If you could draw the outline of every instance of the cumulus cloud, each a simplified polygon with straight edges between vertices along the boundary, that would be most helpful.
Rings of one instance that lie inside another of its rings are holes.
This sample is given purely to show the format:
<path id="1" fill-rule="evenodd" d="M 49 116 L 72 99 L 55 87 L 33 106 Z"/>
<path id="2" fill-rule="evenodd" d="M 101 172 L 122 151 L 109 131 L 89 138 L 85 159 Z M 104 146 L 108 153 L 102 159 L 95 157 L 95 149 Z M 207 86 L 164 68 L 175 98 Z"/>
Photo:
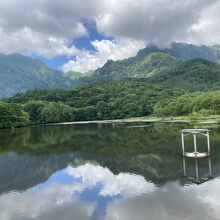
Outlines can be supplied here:
<path id="1" fill-rule="evenodd" d="M 202 44 L 209 45 L 220 44 L 220 26 L 218 25 L 220 22 L 220 13 L 219 15 L 220 7 L 220 3 L 218 0 L 218 3 L 204 9 L 201 14 L 199 21 L 191 26 L 188 31 L 188 37 L 187 41 L 197 44 Z"/>
<path id="2" fill-rule="evenodd" d="M 66 72 L 72 70 L 72 71 L 85 72 L 90 70 L 94 70 L 104 65 L 105 62 L 109 59 L 113 60 L 117 60 L 127 58 L 135 55 L 139 49 L 143 48 L 145 45 L 144 41 L 139 41 L 128 39 L 123 39 L 115 41 L 117 40 L 112 41 L 108 40 L 96 40 L 91 42 L 91 43 L 96 50 L 95 52 L 86 51 L 81 51 L 76 55 L 76 59 L 68 61 L 67 63 L 63 65 L 63 71 Z"/>
<path id="3" fill-rule="evenodd" d="M 188 38 L 189 28 L 200 21 L 203 11 L 219 1 L 215 0 L 208 1 L 204 0 L 155 0 L 141 0 L 137 2 L 130 0 L 116 1 L 118 0 L 111 0 L 106 9 L 105 13 L 99 15 L 96 19 L 97 26 L 99 30 L 110 35 L 124 37 L 129 37 L 143 40 L 147 43 L 155 43 L 163 46 L 173 41 L 183 40 Z"/>
<path id="4" fill-rule="evenodd" d="M 79 51 L 74 45 L 70 45 L 70 41 L 68 39 L 52 37 L 52 36 L 45 37 L 43 34 L 35 32 L 32 30 L 28 28 L 24 28 L 16 32 L 14 32 L 9 35 L 2 30 L 1 28 L 0 31 L 0 52 L 3 53 L 7 54 L 12 53 L 21 53 L 29 55 L 33 54 L 33 53 L 42 55 L 49 58 L 51 57 L 58 56 L 67 55 L 65 56 L 70 56 L 77 53 Z"/>
<path id="5" fill-rule="evenodd" d="M 0 0 L 0 53 L 10 53 L 17 52 L 29 54 L 36 53 L 45 57 L 68 56 L 72 57 L 76 56 L 76 60 L 69 61 L 63 68 L 65 71 L 70 70 L 85 71 L 99 67 L 109 59 L 122 59 L 135 54 L 137 50 L 149 43 L 153 43 L 162 46 L 167 46 L 170 42 L 177 41 L 181 41 L 198 44 L 220 44 L 220 30 L 219 26 L 220 16 L 219 12 L 220 8 L 220 4 L 218 0 L 143 0 L 136 1 L 130 0 L 61 0 L 41 0 L 37 1 L 23 0 Z M 113 37 L 114 41 L 94 40 L 90 43 L 96 48 L 97 52 L 85 51 L 80 51 L 72 43 L 74 39 L 84 36 L 89 36 L 89 31 L 84 24 L 84 20 L 95 22 L 98 32 L 104 35 Z"/>

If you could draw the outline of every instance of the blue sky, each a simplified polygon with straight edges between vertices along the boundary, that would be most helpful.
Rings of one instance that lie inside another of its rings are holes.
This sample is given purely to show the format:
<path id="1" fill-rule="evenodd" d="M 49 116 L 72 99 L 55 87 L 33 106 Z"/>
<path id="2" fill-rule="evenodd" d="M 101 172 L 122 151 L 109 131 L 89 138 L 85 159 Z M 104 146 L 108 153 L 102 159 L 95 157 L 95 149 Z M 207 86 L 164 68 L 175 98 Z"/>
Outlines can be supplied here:
<path id="1" fill-rule="evenodd" d="M 85 20 L 84 19 L 83 24 L 86 28 L 88 32 L 88 35 L 82 37 L 78 37 L 78 38 L 72 40 L 72 45 L 74 45 L 77 49 L 82 50 L 86 50 L 91 52 L 89 53 L 94 53 L 97 51 L 95 47 L 91 44 L 91 41 L 98 40 L 98 41 L 105 40 L 113 41 L 114 39 L 113 37 L 102 35 L 104 34 L 100 34 L 97 30 L 96 25 L 94 22 L 90 22 Z M 63 65 L 69 61 L 70 60 L 76 60 L 76 56 L 71 56 L 69 57 L 64 55 L 50 58 L 47 58 L 43 56 L 36 54 L 32 54 L 32 57 L 36 59 L 40 59 L 42 61 L 49 67 L 55 69 L 61 69 Z"/>
<path id="2" fill-rule="evenodd" d="M 137 1 L 129 0 L 61 0 L 46 0 L 36 1 L 24 0 L 20 1 L 16 0 L 0 0 L 0 53 L 6 54 L 15 53 L 19 53 L 31 56 L 40 59 L 52 68 L 59 68 L 65 72 L 70 70 L 84 72 L 101 67 L 109 59 L 115 60 L 124 59 L 136 55 L 137 51 L 149 44 L 155 44 L 161 47 L 168 47 L 173 41 L 191 43 L 199 45 L 203 44 L 208 45 L 220 44 L 220 0 L 175 0 L 141 0 Z"/>

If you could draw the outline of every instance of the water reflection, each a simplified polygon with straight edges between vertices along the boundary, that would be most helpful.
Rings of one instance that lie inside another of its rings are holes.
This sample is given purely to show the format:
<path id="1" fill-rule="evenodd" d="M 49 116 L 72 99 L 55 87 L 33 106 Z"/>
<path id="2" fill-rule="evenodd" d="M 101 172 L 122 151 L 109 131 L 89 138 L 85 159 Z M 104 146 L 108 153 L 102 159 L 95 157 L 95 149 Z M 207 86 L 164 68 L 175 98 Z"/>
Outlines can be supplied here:
<path id="1" fill-rule="evenodd" d="M 201 159 L 193 158 L 188 158 L 184 156 L 183 157 L 183 173 L 185 177 L 186 177 L 191 181 L 195 183 L 200 184 L 205 182 L 209 180 L 214 178 L 212 174 L 212 170 L 211 157 L 209 156 L 204 158 L 203 160 L 207 160 L 207 166 L 205 171 L 203 167 L 203 172 L 199 172 L 199 166 L 198 164 Z M 192 168 L 190 165 L 190 169 L 189 173 L 187 170 L 187 166 L 186 164 L 187 160 L 192 160 L 190 161 L 194 162 L 194 174 L 192 174 Z"/>
<path id="2" fill-rule="evenodd" d="M 0 135 L 0 220 L 51 219 L 81 219 L 105 219 L 109 220 L 152 219 L 174 220 L 178 219 L 193 220 L 220 219 L 220 178 L 220 135 L 220 127 L 213 128 L 211 134 L 212 161 L 205 158 L 196 161 L 189 159 L 182 161 L 180 141 L 178 131 L 188 126 L 186 125 L 142 124 L 115 124 L 114 127 L 110 124 L 92 125 L 74 125 L 36 126 L 12 130 L 1 130 Z M 197 181 L 201 181 L 203 174 L 208 173 L 216 178 L 199 185 L 193 184 L 187 178 L 183 177 L 183 169 L 185 169 L 185 175 L 193 177 Z M 202 140 L 198 139 L 198 143 L 202 145 Z"/>
<path id="3" fill-rule="evenodd" d="M 142 219 L 147 216 L 147 219 L 162 219 L 166 220 L 183 219 L 203 220 L 208 219 L 218 219 L 220 215 L 219 207 L 220 203 L 219 197 L 220 193 L 219 187 L 220 179 L 210 181 L 209 184 L 203 184 L 198 187 L 195 185 L 187 185 L 181 188 L 178 181 L 167 182 L 166 187 L 156 187 L 153 183 L 149 182 L 142 176 L 134 174 L 125 173 L 113 174 L 108 168 L 95 164 L 87 163 L 76 167 L 70 166 L 54 173 L 44 182 L 22 192 L 17 192 L 13 191 L 0 195 L 0 205 L 1 209 L 0 216 L 0 220 L 7 220 L 14 219 L 18 220 L 29 219 L 46 219 L 50 220 L 55 219 L 78 219 L 113 220 L 118 219 L 123 220 L 138 219 Z"/>
<path id="4" fill-rule="evenodd" d="M 80 219 L 104 219 L 107 205 L 117 199 L 123 199 L 140 195 L 144 193 L 151 192 L 155 189 L 154 184 L 146 181 L 142 176 L 133 174 L 122 173 L 115 175 L 107 168 L 87 163 L 86 164 L 76 167 L 69 166 L 66 168 L 55 173 L 45 182 L 37 185 L 23 192 L 10 192 L 0 196 L 0 206 L 2 209 L 0 215 L 1 219 L 12 219 L 35 218 L 40 219 L 46 215 L 48 215 L 48 211 L 64 206 L 71 207 L 71 212 Z M 49 215 L 49 219 L 54 219 L 54 214 L 51 218 Z M 33 203 L 33 207 L 29 205 Z"/>

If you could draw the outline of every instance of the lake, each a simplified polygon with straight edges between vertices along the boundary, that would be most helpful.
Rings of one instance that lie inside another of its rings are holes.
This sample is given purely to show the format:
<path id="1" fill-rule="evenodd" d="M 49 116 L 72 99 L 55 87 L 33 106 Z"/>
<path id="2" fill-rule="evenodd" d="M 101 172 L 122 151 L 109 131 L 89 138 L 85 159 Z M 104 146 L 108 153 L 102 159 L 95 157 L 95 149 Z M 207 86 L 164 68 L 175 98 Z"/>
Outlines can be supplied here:
<path id="1" fill-rule="evenodd" d="M 105 123 L 101 124 L 83 124 L 35 126 L 21 128 L 0 130 L 0 220 L 24 220 L 28 219 L 67 220 L 73 219 L 80 220 L 88 219 L 95 220 L 141 220 L 145 219 L 154 220 L 215 220 L 220 219 L 220 126 L 208 126 L 211 131 L 210 135 L 211 145 L 211 157 L 202 158 L 197 160 L 188 158 L 184 159 L 181 155 L 181 145 L 179 131 L 184 128 L 189 128 L 193 126 L 181 124 L 125 123 Z M 199 149 L 203 149 L 206 145 L 205 140 L 201 136 L 198 140 Z M 189 151 L 192 146 L 192 139 L 188 136 L 186 144 Z M 196 176 L 196 168 L 198 172 L 198 180 Z M 209 176 L 213 178 L 205 179 Z"/>

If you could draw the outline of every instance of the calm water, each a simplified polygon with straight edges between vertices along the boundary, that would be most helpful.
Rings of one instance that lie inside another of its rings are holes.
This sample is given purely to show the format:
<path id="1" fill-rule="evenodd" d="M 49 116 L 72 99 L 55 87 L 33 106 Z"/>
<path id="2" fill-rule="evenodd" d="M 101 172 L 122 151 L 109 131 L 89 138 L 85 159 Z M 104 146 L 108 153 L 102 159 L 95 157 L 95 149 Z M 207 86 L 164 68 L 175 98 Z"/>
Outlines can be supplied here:
<path id="1" fill-rule="evenodd" d="M 140 220 L 144 219 L 155 220 L 207 220 L 220 219 L 220 127 L 211 127 L 211 159 L 205 158 L 197 160 L 189 159 L 183 160 L 181 153 L 180 137 L 178 131 L 189 126 L 185 125 L 155 124 L 87 124 L 83 125 L 66 125 L 36 126 L 11 130 L 0 130 L 0 220 L 40 219 L 55 220 L 67 219 L 82 220 L 87 219 L 96 220 Z M 202 182 L 209 175 L 214 176 L 210 180 L 200 184 L 195 183 L 195 175 L 196 165 L 198 169 L 198 180 Z M 198 140 L 201 149 L 206 145 L 202 138 Z M 191 139 L 187 139 L 187 146 L 191 146 Z M 186 176 L 183 175 L 184 161 L 185 163 Z"/>

